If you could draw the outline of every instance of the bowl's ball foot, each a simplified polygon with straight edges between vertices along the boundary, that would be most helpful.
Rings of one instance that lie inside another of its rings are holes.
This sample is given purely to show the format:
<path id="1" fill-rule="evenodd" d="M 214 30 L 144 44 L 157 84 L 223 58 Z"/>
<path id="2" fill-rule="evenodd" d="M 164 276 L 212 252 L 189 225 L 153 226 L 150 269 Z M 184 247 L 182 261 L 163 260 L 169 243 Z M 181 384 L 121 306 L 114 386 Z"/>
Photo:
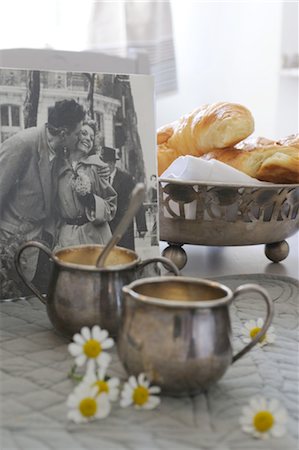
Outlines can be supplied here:
<path id="1" fill-rule="evenodd" d="M 187 259 L 187 255 L 185 251 L 182 247 L 183 244 L 179 245 L 180 244 L 175 244 L 169 243 L 169 246 L 163 250 L 162 255 L 163 256 L 171 260 L 178 268 L 180 270 L 186 265 Z"/>
<path id="2" fill-rule="evenodd" d="M 268 259 L 275 263 L 277 263 L 283 260 L 288 257 L 289 251 L 289 246 L 287 242 L 288 241 L 282 240 L 284 241 L 268 244 L 265 245 L 265 254 Z"/>

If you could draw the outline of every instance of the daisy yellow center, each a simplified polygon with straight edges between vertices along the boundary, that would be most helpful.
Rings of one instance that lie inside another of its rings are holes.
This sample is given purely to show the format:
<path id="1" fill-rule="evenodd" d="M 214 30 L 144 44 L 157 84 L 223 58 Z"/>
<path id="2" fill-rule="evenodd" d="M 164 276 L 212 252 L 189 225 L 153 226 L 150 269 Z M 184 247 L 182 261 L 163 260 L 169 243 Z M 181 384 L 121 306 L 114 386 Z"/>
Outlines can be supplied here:
<path id="1" fill-rule="evenodd" d="M 87 398 L 89 397 L 82 399 L 79 405 L 79 409 L 82 416 L 89 418 L 94 416 L 97 410 L 97 404 L 95 399 L 93 398 Z"/>
<path id="2" fill-rule="evenodd" d="M 98 394 L 103 393 L 101 392 L 105 392 L 108 393 L 109 391 L 109 387 L 107 382 L 102 380 L 98 380 L 94 383 L 95 387 L 96 385 L 98 389 Z"/>
<path id="3" fill-rule="evenodd" d="M 139 387 L 135 388 L 133 395 L 133 401 L 136 405 L 141 406 L 145 404 L 148 400 L 149 396 L 149 392 L 148 389 L 142 386 L 137 386 Z"/>
<path id="4" fill-rule="evenodd" d="M 261 328 L 257 327 L 250 329 L 250 336 L 253 340 L 257 334 L 261 331 Z M 261 342 L 265 339 L 265 335 L 259 339 L 259 342 Z"/>
<path id="5" fill-rule="evenodd" d="M 253 424 L 256 430 L 260 432 L 265 432 L 272 428 L 272 427 L 274 423 L 274 418 L 272 414 L 268 411 L 260 411 L 254 416 L 253 420 Z"/>
<path id="6" fill-rule="evenodd" d="M 90 339 L 84 344 L 83 349 L 84 352 L 88 358 L 95 358 L 101 353 L 102 349 L 100 342 L 94 339 Z"/>

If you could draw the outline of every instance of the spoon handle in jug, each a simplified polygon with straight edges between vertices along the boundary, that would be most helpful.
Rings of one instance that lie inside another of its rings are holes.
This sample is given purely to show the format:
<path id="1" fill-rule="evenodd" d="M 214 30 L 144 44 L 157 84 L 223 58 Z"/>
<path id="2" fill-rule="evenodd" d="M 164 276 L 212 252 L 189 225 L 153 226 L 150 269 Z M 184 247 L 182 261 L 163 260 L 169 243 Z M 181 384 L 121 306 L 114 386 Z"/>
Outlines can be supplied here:
<path id="1" fill-rule="evenodd" d="M 144 199 L 145 187 L 143 183 L 137 183 L 135 187 L 132 192 L 128 208 L 121 220 L 117 226 L 111 238 L 101 254 L 99 256 L 96 262 L 96 267 L 100 268 L 104 267 L 105 261 L 108 255 L 112 249 L 119 241 L 123 235 L 126 231 L 137 212 L 141 205 Z"/>

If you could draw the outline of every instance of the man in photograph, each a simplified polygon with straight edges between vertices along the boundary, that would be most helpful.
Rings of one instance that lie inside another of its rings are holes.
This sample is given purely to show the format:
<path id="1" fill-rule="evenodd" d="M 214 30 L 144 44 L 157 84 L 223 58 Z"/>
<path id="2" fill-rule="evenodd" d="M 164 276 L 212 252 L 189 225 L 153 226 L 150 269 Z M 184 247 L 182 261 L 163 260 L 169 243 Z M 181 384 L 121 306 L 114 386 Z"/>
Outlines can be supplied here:
<path id="1" fill-rule="evenodd" d="M 3 142 L 0 148 L 0 244 L 9 246 L 13 239 L 23 241 L 34 239 L 41 239 L 45 229 L 51 235 L 55 231 L 52 212 L 53 202 L 56 192 L 55 168 L 63 152 L 73 148 L 77 142 L 83 118 L 85 114 L 82 107 L 74 100 L 62 100 L 55 103 L 54 107 L 50 109 L 48 122 L 41 126 L 28 128 L 17 133 Z M 27 249 L 21 264 L 25 275 L 28 280 L 32 280 L 36 272 L 38 253 L 37 249 Z"/>
<path id="2" fill-rule="evenodd" d="M 110 223 L 112 234 L 128 208 L 131 193 L 135 186 L 134 178 L 127 172 L 116 166 L 117 157 L 116 156 L 116 149 L 109 147 L 103 147 L 101 151 L 101 159 L 110 166 L 110 183 L 117 193 L 117 210 L 114 218 Z M 126 232 L 118 243 L 118 245 L 135 251 L 134 228 L 134 224 L 133 220 Z M 139 237 L 144 238 L 147 231 L 145 212 L 143 204 L 135 216 L 136 225 Z"/>

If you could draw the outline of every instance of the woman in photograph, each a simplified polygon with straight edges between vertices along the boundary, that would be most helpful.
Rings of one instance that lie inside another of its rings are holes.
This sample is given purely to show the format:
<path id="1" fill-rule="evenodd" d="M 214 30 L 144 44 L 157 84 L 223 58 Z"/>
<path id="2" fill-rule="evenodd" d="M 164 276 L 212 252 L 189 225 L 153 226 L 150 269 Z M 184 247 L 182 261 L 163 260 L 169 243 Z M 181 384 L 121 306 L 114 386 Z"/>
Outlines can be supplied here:
<path id="1" fill-rule="evenodd" d="M 113 218 L 115 214 L 117 206 L 117 195 L 115 191 L 108 182 L 109 170 L 99 157 L 94 150 L 97 131 L 96 122 L 92 120 L 86 120 L 83 123 L 76 147 L 67 154 L 63 164 L 58 171 L 58 194 L 57 209 L 59 217 L 58 235 L 56 245 L 56 247 L 63 247 L 72 245 L 87 244 L 106 244 L 111 236 L 111 232 L 109 223 Z"/>

